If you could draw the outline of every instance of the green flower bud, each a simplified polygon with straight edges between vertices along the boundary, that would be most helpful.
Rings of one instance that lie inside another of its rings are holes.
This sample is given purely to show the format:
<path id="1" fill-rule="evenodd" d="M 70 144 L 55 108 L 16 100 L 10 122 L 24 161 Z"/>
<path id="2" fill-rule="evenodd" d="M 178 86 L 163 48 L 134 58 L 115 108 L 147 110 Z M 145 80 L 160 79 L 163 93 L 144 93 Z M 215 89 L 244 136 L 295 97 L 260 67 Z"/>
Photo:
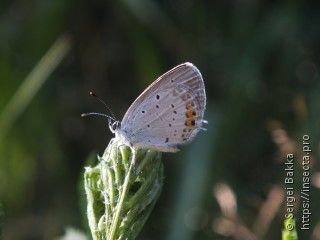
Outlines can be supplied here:
<path id="1" fill-rule="evenodd" d="M 163 183 L 163 165 L 161 161 L 161 153 L 153 150 L 137 148 L 132 148 L 125 146 L 119 141 L 112 139 L 109 145 L 106 149 L 102 157 L 99 157 L 99 162 L 97 166 L 93 167 L 86 167 L 84 175 L 85 190 L 87 195 L 87 212 L 90 229 L 94 240 L 98 239 L 119 240 L 123 239 L 132 240 L 136 238 L 151 212 L 160 194 Z"/>

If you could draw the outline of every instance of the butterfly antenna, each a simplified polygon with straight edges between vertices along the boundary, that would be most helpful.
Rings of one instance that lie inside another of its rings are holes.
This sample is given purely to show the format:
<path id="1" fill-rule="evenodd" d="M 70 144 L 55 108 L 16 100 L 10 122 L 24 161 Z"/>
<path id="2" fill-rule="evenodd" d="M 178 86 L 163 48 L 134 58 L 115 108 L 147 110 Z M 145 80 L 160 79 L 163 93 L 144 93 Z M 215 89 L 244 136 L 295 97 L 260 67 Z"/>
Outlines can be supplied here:
<path id="1" fill-rule="evenodd" d="M 83 113 L 82 112 L 81 117 L 85 117 L 91 115 L 96 115 L 104 117 L 106 117 L 108 120 L 109 125 L 113 124 L 112 123 L 112 120 L 115 121 L 113 118 L 105 114 L 95 112 L 92 112 L 88 113 Z"/>
<path id="2" fill-rule="evenodd" d="M 110 116 L 103 114 L 93 114 L 96 115 L 100 115 L 104 116 L 103 115 L 113 120 L 114 121 L 116 121 L 116 118 L 114 114 L 111 110 L 107 105 L 101 98 L 91 91 L 89 92 L 90 96 L 94 97 L 98 100 L 108 109 L 112 116 L 111 118 Z"/>
<path id="3" fill-rule="evenodd" d="M 83 113 L 82 112 L 81 117 L 85 117 L 91 115 L 96 115 L 105 117 L 109 119 L 111 117 L 105 114 L 95 112 L 91 112 L 89 113 Z"/>

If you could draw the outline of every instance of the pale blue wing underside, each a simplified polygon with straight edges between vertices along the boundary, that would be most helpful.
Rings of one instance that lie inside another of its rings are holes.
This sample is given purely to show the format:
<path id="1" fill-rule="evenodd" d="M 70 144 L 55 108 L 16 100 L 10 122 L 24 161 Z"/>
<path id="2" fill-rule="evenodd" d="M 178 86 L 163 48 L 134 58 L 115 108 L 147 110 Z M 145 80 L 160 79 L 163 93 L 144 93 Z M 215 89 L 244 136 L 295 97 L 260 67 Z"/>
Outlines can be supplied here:
<path id="1" fill-rule="evenodd" d="M 183 144 L 192 140 L 201 128 L 206 102 L 205 88 L 201 74 L 197 68 L 192 63 L 184 63 L 174 68 L 161 76 L 153 83 L 135 100 L 126 113 L 121 123 L 121 129 L 118 130 L 118 135 L 131 145 L 150 148 L 161 151 L 170 152 L 174 152 L 178 150 L 177 145 Z"/>

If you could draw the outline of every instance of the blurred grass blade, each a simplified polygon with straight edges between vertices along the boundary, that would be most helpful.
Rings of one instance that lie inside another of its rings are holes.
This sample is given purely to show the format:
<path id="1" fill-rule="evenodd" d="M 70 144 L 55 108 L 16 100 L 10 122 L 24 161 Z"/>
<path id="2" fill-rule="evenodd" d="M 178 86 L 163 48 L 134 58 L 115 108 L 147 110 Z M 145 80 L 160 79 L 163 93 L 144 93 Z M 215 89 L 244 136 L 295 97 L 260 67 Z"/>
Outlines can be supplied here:
<path id="1" fill-rule="evenodd" d="M 57 39 L 57 40 L 51 47 L 38 63 L 32 70 L 17 90 L 11 99 L 5 107 L 0 116 L 0 144 L 3 139 L 10 130 L 16 121 L 28 105 L 40 88 L 48 78 L 53 71 L 66 55 L 69 51 L 71 46 L 71 42 L 68 35 L 63 35 Z"/>
<path id="2" fill-rule="evenodd" d="M 284 229 L 282 231 L 282 240 L 298 240 L 298 238 L 296 228 L 295 220 L 291 218 L 289 218 L 284 220 Z"/>
<path id="3" fill-rule="evenodd" d="M 3 218 L 4 213 L 3 212 L 3 208 L 1 202 L 0 203 L 0 240 L 4 239 L 3 238 L 2 229 L 3 231 L 3 223 L 4 219 L 3 221 L 4 216 Z"/>

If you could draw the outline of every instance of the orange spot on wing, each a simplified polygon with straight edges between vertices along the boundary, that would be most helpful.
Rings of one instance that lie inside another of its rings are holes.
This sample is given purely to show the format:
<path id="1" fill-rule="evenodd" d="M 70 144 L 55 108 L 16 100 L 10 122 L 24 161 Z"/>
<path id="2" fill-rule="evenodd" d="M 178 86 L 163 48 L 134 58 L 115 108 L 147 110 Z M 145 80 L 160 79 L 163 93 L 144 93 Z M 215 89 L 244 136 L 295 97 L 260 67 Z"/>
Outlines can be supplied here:
<path id="1" fill-rule="evenodd" d="M 186 115 L 187 119 L 185 123 L 186 126 L 190 129 L 191 129 L 195 128 L 196 122 L 196 114 L 197 116 L 196 112 L 195 107 L 194 109 L 195 105 L 194 102 L 188 102 L 186 106 L 187 112 L 186 110 Z"/>
<path id="2" fill-rule="evenodd" d="M 186 117 L 189 118 L 194 118 L 196 116 L 196 112 L 192 109 L 186 112 Z"/>
<path id="3" fill-rule="evenodd" d="M 195 120 L 193 119 L 187 119 L 185 123 L 186 126 L 191 129 L 194 128 L 195 128 Z"/>

